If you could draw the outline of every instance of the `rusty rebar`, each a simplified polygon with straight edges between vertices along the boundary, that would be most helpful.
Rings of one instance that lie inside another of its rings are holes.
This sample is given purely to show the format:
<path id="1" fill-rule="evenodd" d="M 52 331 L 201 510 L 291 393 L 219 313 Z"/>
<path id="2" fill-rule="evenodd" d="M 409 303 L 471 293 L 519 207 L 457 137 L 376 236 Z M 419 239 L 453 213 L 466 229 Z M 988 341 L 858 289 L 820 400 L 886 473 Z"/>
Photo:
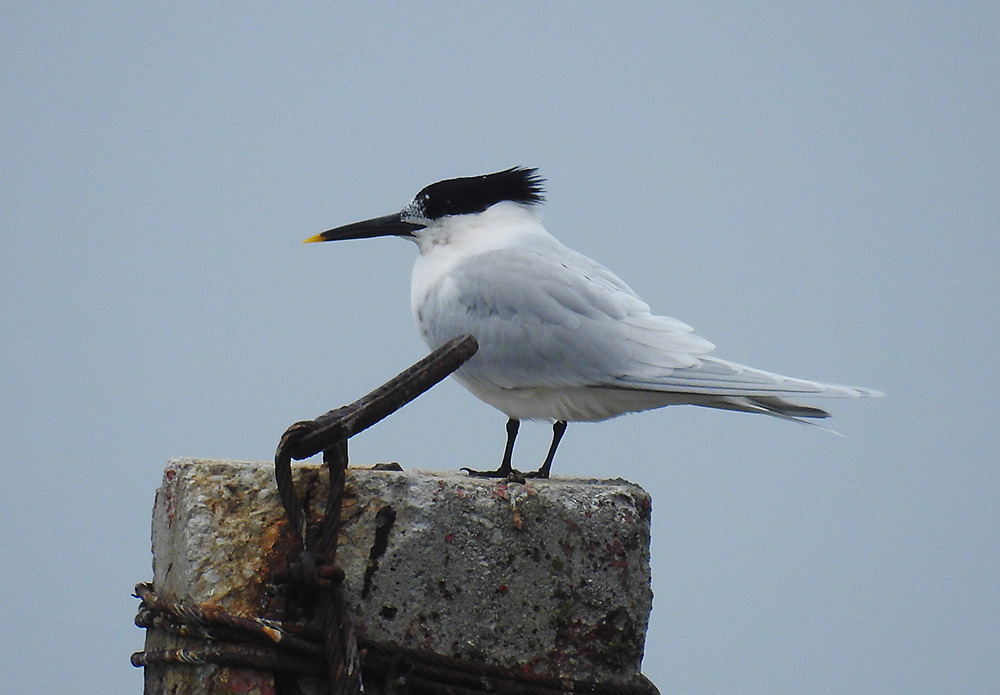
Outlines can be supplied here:
<path id="1" fill-rule="evenodd" d="M 209 642 L 204 648 L 135 653 L 131 662 L 137 666 L 153 663 L 201 664 L 209 663 L 247 667 L 321 677 L 328 676 L 322 631 L 280 621 L 233 616 L 209 604 L 191 605 L 168 601 L 157 595 L 149 585 L 139 585 L 135 593 L 142 599 L 140 624 L 160 626 L 184 634 L 182 626 L 206 629 L 225 627 L 242 634 L 242 641 L 268 643 L 267 647 Z M 590 693 L 596 695 L 658 695 L 657 688 L 644 679 L 628 684 L 611 684 L 532 674 L 522 669 L 472 662 L 450 656 L 388 642 L 358 638 L 360 668 L 366 681 L 381 682 L 399 668 L 400 658 L 409 665 L 407 678 L 412 693 L 456 693 L 463 695 L 478 693 L 519 692 L 528 695 L 556 695 L 568 693 Z M 157 618 L 166 616 L 171 621 L 164 626 Z"/>
<path id="2" fill-rule="evenodd" d="M 289 427 L 282 436 L 275 455 L 275 475 L 280 497 L 296 536 L 304 543 L 306 538 L 306 514 L 294 492 L 291 468 L 291 459 L 299 460 L 313 456 L 340 440 L 344 440 L 380 421 L 431 388 L 456 370 L 476 353 L 479 344 L 472 335 L 464 335 L 449 341 L 381 386 L 351 404 L 329 411 L 313 420 L 298 422 Z"/>
<path id="3" fill-rule="evenodd" d="M 310 607 L 314 604 L 324 630 L 324 640 L 332 695 L 355 695 L 361 690 L 361 667 L 352 624 L 339 583 L 319 585 L 317 567 L 335 568 L 346 470 L 348 463 L 348 439 L 396 411 L 455 371 L 478 350 L 478 343 L 470 334 L 450 341 L 367 395 L 351 404 L 328 412 L 314 420 L 296 423 L 283 434 L 275 455 L 275 475 L 280 497 L 300 546 L 294 550 L 303 580 L 296 596 Z M 307 458 L 321 451 L 329 473 L 330 488 L 323 520 L 313 528 L 309 526 L 304 508 L 294 491 L 290 460 Z"/>
<path id="4" fill-rule="evenodd" d="M 310 432 L 296 436 L 290 452 L 293 459 L 300 460 L 317 454 L 339 439 L 348 438 L 375 424 L 416 398 L 455 371 L 477 352 L 479 345 L 472 335 L 464 335 L 449 341 L 383 385 L 349 405 L 329 411 L 315 419 L 316 427 Z"/>

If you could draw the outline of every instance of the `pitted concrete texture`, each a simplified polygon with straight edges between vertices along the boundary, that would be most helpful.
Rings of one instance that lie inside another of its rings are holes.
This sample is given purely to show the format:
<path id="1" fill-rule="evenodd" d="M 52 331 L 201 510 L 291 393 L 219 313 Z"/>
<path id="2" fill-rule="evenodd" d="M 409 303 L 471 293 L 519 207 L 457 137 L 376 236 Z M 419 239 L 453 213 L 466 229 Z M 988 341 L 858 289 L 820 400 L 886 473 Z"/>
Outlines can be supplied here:
<path id="1" fill-rule="evenodd" d="M 520 483 L 470 478 L 459 472 L 379 471 L 351 467 L 348 474 L 338 563 L 346 570 L 346 596 L 359 634 L 493 664 L 518 665 L 536 673 L 626 683 L 639 673 L 651 600 L 649 565 L 650 496 L 627 481 L 557 478 Z M 263 588 L 273 568 L 278 567 L 291 541 L 273 480 L 272 464 L 183 459 L 170 462 L 156 500 L 153 525 L 154 586 L 166 598 L 216 603 L 241 615 L 262 615 L 267 603 Z M 300 493 L 321 508 L 326 480 L 317 465 L 296 465 L 295 476 Z"/>

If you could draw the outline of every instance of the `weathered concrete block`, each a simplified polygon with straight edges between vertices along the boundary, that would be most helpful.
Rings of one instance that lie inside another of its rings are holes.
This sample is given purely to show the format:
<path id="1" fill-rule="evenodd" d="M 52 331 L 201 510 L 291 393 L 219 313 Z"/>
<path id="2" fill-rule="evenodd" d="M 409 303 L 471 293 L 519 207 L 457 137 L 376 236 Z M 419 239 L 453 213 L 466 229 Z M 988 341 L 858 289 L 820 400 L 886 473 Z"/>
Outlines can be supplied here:
<path id="1" fill-rule="evenodd" d="M 347 573 L 346 594 L 359 634 L 500 665 L 520 664 L 537 673 L 626 683 L 639 673 L 651 600 L 648 562 L 650 498 L 641 488 L 621 480 L 604 481 L 558 478 L 521 484 L 471 478 L 459 472 L 379 471 L 351 467 L 348 473 L 339 563 Z M 291 542 L 269 464 L 180 459 L 169 464 L 156 499 L 153 524 L 154 586 L 165 598 L 217 603 L 241 615 L 260 615 L 265 607 L 264 585 Z M 298 465 L 294 473 L 303 493 L 320 506 L 325 492 L 319 465 Z"/>

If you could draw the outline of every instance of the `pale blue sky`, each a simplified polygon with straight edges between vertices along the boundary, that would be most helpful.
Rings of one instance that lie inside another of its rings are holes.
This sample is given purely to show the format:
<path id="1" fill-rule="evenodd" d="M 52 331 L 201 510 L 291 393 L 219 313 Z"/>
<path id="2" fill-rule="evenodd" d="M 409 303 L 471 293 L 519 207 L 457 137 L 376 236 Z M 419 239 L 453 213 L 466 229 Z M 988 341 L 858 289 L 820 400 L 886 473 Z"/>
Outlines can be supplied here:
<path id="1" fill-rule="evenodd" d="M 426 353 L 409 316 L 408 285 L 415 247 L 398 239 L 302 246 L 301 239 L 329 227 L 397 210 L 428 182 L 520 165 L 539 167 L 548 182 L 547 226 L 556 237 L 617 271 L 657 311 L 682 319 L 718 345 L 719 356 L 791 375 L 882 388 L 881 401 L 829 402 L 840 437 L 762 417 L 678 407 L 569 429 L 555 463 L 555 474 L 628 478 L 653 493 L 654 607 L 644 670 L 665 693 L 830 693 L 997 692 L 1000 688 L 1000 473 L 997 452 L 1000 100 L 1000 14 L 995 3 L 436 3 L 345 6 L 230 3 L 36 3 L 7 3 L 0 11 L 0 205 L 2 210 L 0 392 L 4 484 L 0 485 L 0 591 L 11 636 L 0 654 L 0 678 L 9 692 L 139 693 L 142 673 L 127 664 L 144 637 L 133 625 L 132 584 L 150 578 L 149 516 L 165 460 L 182 455 L 267 459 L 286 425 L 357 398 Z M 505 417 L 449 382 L 352 442 L 352 460 L 444 469 L 494 466 L 502 452 Z M 533 468 L 545 453 L 549 428 L 524 425 L 514 464 Z"/>

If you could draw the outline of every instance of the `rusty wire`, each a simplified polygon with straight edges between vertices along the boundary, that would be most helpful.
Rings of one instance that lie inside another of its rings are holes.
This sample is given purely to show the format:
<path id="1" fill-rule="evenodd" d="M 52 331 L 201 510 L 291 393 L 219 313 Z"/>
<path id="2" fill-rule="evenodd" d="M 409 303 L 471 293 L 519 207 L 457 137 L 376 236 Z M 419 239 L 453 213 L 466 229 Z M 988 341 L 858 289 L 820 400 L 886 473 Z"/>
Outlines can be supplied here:
<path id="1" fill-rule="evenodd" d="M 275 473 L 279 494 L 300 544 L 294 566 L 303 579 L 291 597 L 300 609 L 313 609 L 323 627 L 331 695 L 356 695 L 361 689 L 361 670 L 356 640 L 350 615 L 346 608 L 341 583 L 334 582 L 322 587 L 318 582 L 318 567 L 334 568 L 341 523 L 341 511 L 348 458 L 348 438 L 383 419 L 448 376 L 476 353 L 478 344 L 473 336 L 465 335 L 450 341 L 385 384 L 352 404 L 331 411 L 311 421 L 293 424 L 283 435 L 275 455 Z M 291 473 L 291 459 L 307 458 L 321 451 L 329 474 L 330 486 L 325 513 L 321 522 L 313 527 L 308 524 L 302 504 L 295 493 Z"/>
<path id="2" fill-rule="evenodd" d="M 598 695 L 659 695 L 655 686 L 641 676 L 636 684 L 607 684 L 531 674 L 520 670 L 468 661 L 419 649 L 357 637 L 345 604 L 341 584 L 344 572 L 335 565 L 348 456 L 348 438 L 385 418 L 454 372 L 478 350 L 476 339 L 469 335 L 453 339 L 363 398 L 311 420 L 295 423 L 284 432 L 275 455 L 275 476 L 280 497 L 297 540 L 288 563 L 288 570 L 277 574 L 275 580 L 284 585 L 293 611 L 318 617 L 321 630 L 290 622 L 233 616 L 210 604 L 195 606 L 163 600 L 148 583 L 136 586 L 136 595 L 142 602 L 135 624 L 207 641 L 201 649 L 146 651 L 131 656 L 135 667 L 153 664 L 215 664 L 321 678 L 329 684 L 330 695 L 358 695 L 363 681 L 381 687 L 386 694 L 475 695 L 485 693 L 548 695 L 591 693 Z M 329 472 L 330 489 L 322 522 L 310 524 L 305 510 L 294 489 L 291 462 L 321 453 Z"/>
<path id="3" fill-rule="evenodd" d="M 199 649 L 140 652 L 133 655 L 132 663 L 137 666 L 168 663 L 195 664 L 213 664 L 269 670 L 323 678 L 328 674 L 322 630 L 281 621 L 233 616 L 209 604 L 195 606 L 165 600 L 154 592 L 148 583 L 136 586 L 136 594 L 143 602 L 136 622 L 142 627 L 156 627 L 182 636 L 207 638 L 210 645 Z M 522 670 L 473 662 L 420 649 L 358 637 L 359 659 L 365 682 L 384 683 L 393 671 L 406 670 L 410 693 L 455 693 L 461 695 L 502 692 L 523 693 L 527 695 L 563 695 L 567 693 L 591 693 L 595 695 L 656 695 L 656 688 L 647 682 L 636 684 L 607 684 L 526 673 Z"/>
<path id="4" fill-rule="evenodd" d="M 301 460 L 315 455 L 328 448 L 338 441 L 343 441 L 380 421 L 428 390 L 456 370 L 478 351 L 478 343 L 472 335 L 463 335 L 448 342 L 364 397 L 349 405 L 329 411 L 313 420 L 295 423 L 283 434 L 275 455 L 276 480 L 283 505 L 291 523 L 300 539 L 305 539 L 307 534 L 305 513 L 292 485 L 291 460 Z"/>

